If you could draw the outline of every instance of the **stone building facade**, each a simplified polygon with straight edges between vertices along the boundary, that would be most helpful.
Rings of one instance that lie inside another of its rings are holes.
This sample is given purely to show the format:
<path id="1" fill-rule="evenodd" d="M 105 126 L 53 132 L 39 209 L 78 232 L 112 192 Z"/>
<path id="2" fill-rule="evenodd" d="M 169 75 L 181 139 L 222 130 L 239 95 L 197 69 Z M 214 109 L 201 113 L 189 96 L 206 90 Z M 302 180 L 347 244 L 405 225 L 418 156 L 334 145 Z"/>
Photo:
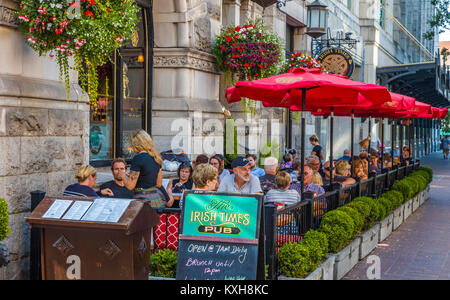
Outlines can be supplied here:
<path id="1" fill-rule="evenodd" d="M 27 279 L 29 267 L 30 237 L 29 225 L 23 220 L 31 212 L 30 191 L 40 190 L 52 195 L 60 195 L 68 184 L 74 181 L 73 176 L 81 165 L 89 163 L 88 149 L 89 109 L 86 98 L 82 99 L 82 93 L 76 81 L 76 73 L 73 82 L 68 101 L 65 88 L 58 80 L 58 68 L 56 62 L 48 57 L 40 57 L 24 43 L 23 39 L 17 28 L 18 23 L 13 14 L 17 6 L 16 1 L 4 0 L 0 2 L 0 177 L 0 197 L 5 199 L 9 206 L 11 235 L 4 241 L 8 247 L 12 259 L 7 267 L 0 268 L 0 279 Z"/>
<path id="2" fill-rule="evenodd" d="M 249 19 L 261 18 L 283 41 L 288 52 L 311 52 L 311 38 L 305 34 L 307 21 L 306 7 L 312 0 L 281 1 L 265 8 L 250 0 L 137 0 L 143 11 L 141 28 L 132 47 L 123 50 L 109 77 L 100 82 L 106 87 L 114 79 L 114 84 L 104 93 L 105 119 L 94 119 L 74 75 L 70 97 L 67 101 L 65 87 L 58 82 L 57 64 L 50 57 L 40 57 L 25 45 L 13 14 L 18 1 L 0 0 L 0 197 L 5 198 L 10 208 L 11 235 L 6 241 L 13 259 L 7 268 L 0 268 L 0 279 L 26 279 L 29 265 L 29 227 L 22 220 L 30 211 L 30 191 L 41 190 L 50 195 L 60 195 L 65 186 L 73 182 L 73 176 L 80 165 L 90 163 L 106 167 L 114 157 L 126 154 L 128 131 L 144 128 L 152 134 L 156 147 L 161 151 L 180 148 L 192 157 L 204 153 L 211 154 L 223 150 L 225 120 L 224 109 L 230 110 L 233 119 L 241 121 L 238 132 L 240 152 L 259 153 L 266 140 L 279 145 L 281 153 L 290 140 L 292 147 L 300 148 L 300 128 L 295 116 L 284 109 L 264 109 L 258 104 L 255 114 L 244 114 L 240 104 L 228 105 L 225 99 L 225 78 L 217 70 L 211 50 L 215 35 L 225 26 L 243 24 Z M 403 0 L 320 0 L 328 5 L 328 22 L 332 35 L 337 32 L 352 33 L 351 37 L 360 41 L 350 51 L 357 64 L 352 79 L 376 84 L 376 69 L 381 66 L 424 61 L 426 54 L 387 16 L 394 15 L 420 40 L 421 26 L 417 27 L 416 14 L 410 12 L 424 6 L 429 13 L 429 0 L 414 0 L 416 5 L 409 5 Z M 341 156 L 344 148 L 350 148 L 350 118 L 335 118 L 334 158 Z M 306 135 L 317 133 L 326 150 L 324 155 L 329 156 L 329 119 L 317 118 L 307 114 Z M 108 127 L 111 142 L 103 156 L 92 147 L 93 131 Z M 359 150 L 357 142 L 368 135 L 367 123 L 355 121 L 355 150 Z M 379 136 L 379 123 L 372 122 L 371 137 Z M 389 147 L 390 130 L 386 129 L 386 140 Z M 312 146 L 307 142 L 306 152 L 310 153 Z M 432 43 L 425 46 L 433 54 Z"/>

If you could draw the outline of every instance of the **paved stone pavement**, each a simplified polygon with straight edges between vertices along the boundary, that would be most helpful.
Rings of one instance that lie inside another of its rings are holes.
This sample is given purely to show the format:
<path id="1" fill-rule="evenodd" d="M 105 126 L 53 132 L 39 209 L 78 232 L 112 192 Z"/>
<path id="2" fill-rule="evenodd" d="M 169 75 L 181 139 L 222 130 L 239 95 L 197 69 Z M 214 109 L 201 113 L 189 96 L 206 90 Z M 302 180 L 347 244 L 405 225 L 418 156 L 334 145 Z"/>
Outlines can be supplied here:
<path id="1" fill-rule="evenodd" d="M 432 167 L 434 171 L 434 179 L 431 185 L 431 198 L 415 211 L 407 220 L 364 259 L 357 264 L 342 280 L 367 280 L 368 267 L 370 275 L 374 265 L 373 261 L 367 261 L 369 256 L 376 255 L 380 258 L 381 268 L 380 280 L 450 280 L 450 160 L 443 160 L 441 152 L 431 154 L 421 159 L 421 164 Z"/>

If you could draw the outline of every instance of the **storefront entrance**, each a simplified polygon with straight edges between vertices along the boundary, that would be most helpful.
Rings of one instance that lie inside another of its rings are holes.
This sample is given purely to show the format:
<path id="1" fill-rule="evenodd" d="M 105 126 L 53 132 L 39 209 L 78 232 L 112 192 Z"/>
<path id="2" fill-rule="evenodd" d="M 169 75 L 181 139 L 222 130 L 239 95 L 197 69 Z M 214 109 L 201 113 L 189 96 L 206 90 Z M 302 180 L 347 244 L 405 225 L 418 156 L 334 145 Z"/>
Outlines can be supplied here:
<path id="1" fill-rule="evenodd" d="M 99 81 L 98 104 L 97 113 L 91 107 L 90 120 L 90 135 L 89 146 L 90 164 L 96 167 L 108 166 L 114 158 L 121 157 L 131 160 L 132 154 L 129 143 L 129 137 L 135 130 L 144 129 L 151 133 L 151 121 L 152 53 L 152 29 L 151 8 L 142 8 L 140 15 L 140 22 L 132 38 L 124 42 L 124 46 L 112 56 L 110 62 L 98 68 Z"/>

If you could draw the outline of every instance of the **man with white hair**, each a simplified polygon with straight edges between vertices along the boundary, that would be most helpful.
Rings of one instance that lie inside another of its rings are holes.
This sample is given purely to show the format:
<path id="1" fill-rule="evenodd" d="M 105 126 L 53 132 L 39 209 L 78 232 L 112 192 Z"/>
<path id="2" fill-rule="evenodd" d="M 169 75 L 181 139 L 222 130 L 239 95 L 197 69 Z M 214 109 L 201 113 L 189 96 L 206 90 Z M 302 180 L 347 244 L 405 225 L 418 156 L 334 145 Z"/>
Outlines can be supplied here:
<path id="1" fill-rule="evenodd" d="M 312 192 L 314 193 L 314 197 L 319 196 L 325 193 L 325 190 L 320 186 L 313 183 L 312 182 L 312 178 L 314 174 L 314 172 L 312 168 L 308 165 L 307 164 L 304 168 L 304 181 L 303 192 Z M 290 189 L 296 190 L 300 195 L 301 191 L 301 182 L 296 182 L 290 186 Z"/>
<path id="2" fill-rule="evenodd" d="M 315 172 L 319 172 L 320 170 L 321 165 L 319 157 L 315 155 L 309 155 L 306 160 L 306 164 Z"/>
<path id="3" fill-rule="evenodd" d="M 261 188 L 265 194 L 270 190 L 275 189 L 276 187 L 276 182 L 275 180 L 278 167 L 278 161 L 279 160 L 274 157 L 266 157 L 264 163 L 264 167 L 265 175 L 259 178 L 261 186 Z"/>

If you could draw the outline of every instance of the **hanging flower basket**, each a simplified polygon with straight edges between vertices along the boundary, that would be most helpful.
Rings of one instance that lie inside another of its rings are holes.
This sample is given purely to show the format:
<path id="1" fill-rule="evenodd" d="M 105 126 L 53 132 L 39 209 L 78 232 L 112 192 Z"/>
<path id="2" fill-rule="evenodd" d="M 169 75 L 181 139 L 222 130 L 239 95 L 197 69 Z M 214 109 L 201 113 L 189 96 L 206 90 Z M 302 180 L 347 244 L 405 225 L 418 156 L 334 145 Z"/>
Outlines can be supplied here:
<path id="1" fill-rule="evenodd" d="M 261 20 L 250 22 L 242 26 L 229 26 L 222 30 L 221 34 L 217 35 L 215 41 L 213 49 L 213 54 L 216 60 L 219 71 L 229 74 L 235 75 L 239 80 L 252 80 L 259 79 L 275 75 L 279 72 L 283 49 L 279 37 L 275 34 L 270 32 L 263 24 Z"/>
<path id="2" fill-rule="evenodd" d="M 227 87 L 235 84 L 237 80 L 255 80 L 272 76 L 278 74 L 282 70 L 284 62 L 283 57 L 283 47 L 280 38 L 265 27 L 261 19 L 253 21 L 249 20 L 244 26 L 229 26 L 223 29 L 220 34 L 216 36 L 212 51 L 217 64 L 218 70 L 225 74 L 226 82 Z M 248 100 L 243 100 L 244 111 L 252 108 L 252 103 Z"/>
<path id="3" fill-rule="evenodd" d="M 294 68 L 319 68 L 323 71 L 321 72 L 326 72 L 326 71 L 323 65 L 315 59 L 315 58 L 301 52 L 298 52 L 291 55 L 285 67 L 285 69 L 286 73 L 289 69 Z"/>
<path id="4" fill-rule="evenodd" d="M 54 0 L 41 1 L 29 0 L 22 0 L 16 15 L 21 22 L 20 29 L 28 45 L 41 55 L 48 55 L 56 58 L 60 71 L 60 80 L 64 81 L 69 99 L 70 83 L 69 72 L 71 68 L 78 71 L 80 85 L 87 91 L 91 104 L 96 107 L 98 80 L 97 73 L 97 67 L 106 63 L 114 52 L 121 46 L 123 41 L 131 38 L 138 22 L 137 14 L 140 9 L 134 0 L 109 0 L 105 1 L 85 0 L 66 1 Z M 72 57 L 74 61 L 74 67 L 69 66 L 69 61 Z"/>

